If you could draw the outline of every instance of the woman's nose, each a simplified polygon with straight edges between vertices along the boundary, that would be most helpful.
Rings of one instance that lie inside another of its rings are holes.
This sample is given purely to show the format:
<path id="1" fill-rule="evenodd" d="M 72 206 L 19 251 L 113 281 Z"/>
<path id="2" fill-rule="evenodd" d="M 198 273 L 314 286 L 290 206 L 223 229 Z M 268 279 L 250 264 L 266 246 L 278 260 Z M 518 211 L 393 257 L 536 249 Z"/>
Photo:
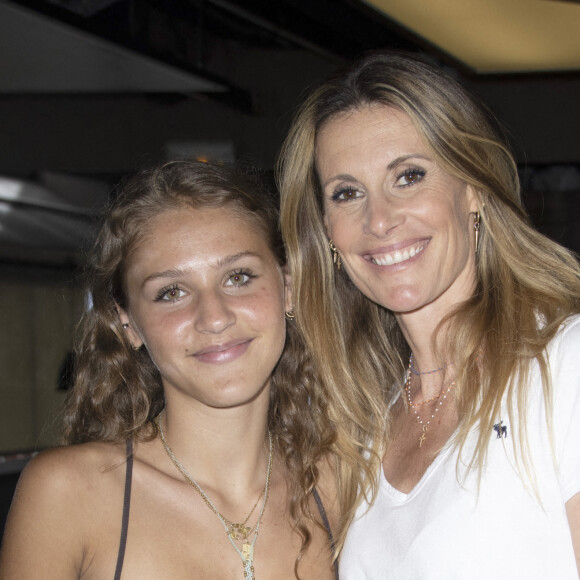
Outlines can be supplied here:
<path id="1" fill-rule="evenodd" d="M 399 224 L 401 220 L 401 215 L 396 203 L 394 200 L 390 199 L 387 193 L 382 192 L 375 194 L 370 194 L 367 198 L 364 217 L 364 232 L 377 237 L 382 237 Z"/>
<path id="2" fill-rule="evenodd" d="M 235 315 L 232 309 L 228 303 L 228 296 L 212 291 L 202 293 L 195 302 L 196 315 L 195 316 L 195 327 L 198 332 L 203 333 L 221 333 L 235 322 Z"/>

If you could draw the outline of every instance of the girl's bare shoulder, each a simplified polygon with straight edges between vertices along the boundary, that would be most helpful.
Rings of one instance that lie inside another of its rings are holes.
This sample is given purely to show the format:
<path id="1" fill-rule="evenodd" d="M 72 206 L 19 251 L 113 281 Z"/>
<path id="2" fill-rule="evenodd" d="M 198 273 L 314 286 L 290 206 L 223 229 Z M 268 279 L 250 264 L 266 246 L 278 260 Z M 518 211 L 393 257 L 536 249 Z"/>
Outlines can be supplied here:
<path id="1" fill-rule="evenodd" d="M 18 486 L 18 494 L 24 489 L 45 489 L 49 494 L 70 493 L 80 494 L 87 488 L 94 492 L 96 487 L 118 479 L 118 472 L 122 471 L 126 461 L 126 448 L 124 444 L 92 442 L 78 445 L 57 447 L 41 452 L 30 461 L 23 471 Z"/>
<path id="2" fill-rule="evenodd" d="M 122 491 L 124 483 L 126 458 L 125 445 L 98 443 L 88 443 L 80 445 L 54 448 L 40 453 L 30 461 L 21 474 L 7 521 L 0 559 L 0 576 L 7 579 L 37 577 L 41 569 L 43 578 L 61 580 L 78 577 L 86 565 L 86 555 L 94 552 L 94 546 L 99 545 L 106 536 L 112 534 L 122 508 Z"/>

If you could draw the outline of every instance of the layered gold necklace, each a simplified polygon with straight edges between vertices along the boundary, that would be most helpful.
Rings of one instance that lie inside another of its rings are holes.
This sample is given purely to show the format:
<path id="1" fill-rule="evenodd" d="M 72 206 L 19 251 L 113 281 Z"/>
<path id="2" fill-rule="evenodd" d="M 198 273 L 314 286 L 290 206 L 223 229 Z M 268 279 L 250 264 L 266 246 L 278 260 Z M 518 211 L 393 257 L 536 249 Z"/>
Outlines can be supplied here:
<path id="1" fill-rule="evenodd" d="M 268 432 L 269 442 L 269 455 L 266 480 L 265 485 L 256 502 L 243 522 L 239 523 L 233 523 L 222 515 L 204 491 L 175 456 L 167 442 L 161 424 L 159 416 L 154 420 L 163 446 L 170 459 L 187 483 L 191 485 L 199 494 L 206 504 L 216 515 L 223 525 L 230 542 L 242 560 L 245 580 L 255 580 L 253 561 L 254 551 L 260 525 L 268 498 L 272 467 L 273 447 L 271 432 Z M 256 524 L 251 528 L 246 525 L 263 494 L 264 499 Z M 241 540 L 243 544 L 241 549 L 235 544 L 235 540 Z M 247 540 L 253 529 L 254 533 L 251 542 Z"/>
<path id="2" fill-rule="evenodd" d="M 429 399 L 414 403 L 412 402 L 411 393 L 411 384 L 412 374 L 420 375 L 425 374 L 431 374 L 443 370 L 452 363 L 448 363 L 438 369 L 421 373 L 415 370 L 413 364 L 413 355 L 411 353 L 404 386 L 404 390 L 406 394 L 409 407 L 412 409 L 418 422 L 421 427 L 421 434 L 419 440 L 419 447 L 421 448 L 425 442 L 429 426 L 432 421 L 447 398 L 448 394 L 455 385 L 455 380 L 446 388 L 444 386 L 437 395 Z M 424 421 L 420 416 L 418 411 L 418 407 L 434 401 L 439 400 L 430 418 Z"/>

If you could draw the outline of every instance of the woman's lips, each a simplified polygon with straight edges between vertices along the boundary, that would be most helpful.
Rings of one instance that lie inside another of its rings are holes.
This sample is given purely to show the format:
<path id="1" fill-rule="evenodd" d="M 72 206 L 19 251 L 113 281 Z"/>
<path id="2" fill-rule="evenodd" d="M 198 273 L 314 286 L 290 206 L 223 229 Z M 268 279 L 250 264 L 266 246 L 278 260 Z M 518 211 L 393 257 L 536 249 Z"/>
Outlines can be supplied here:
<path id="1" fill-rule="evenodd" d="M 383 252 L 377 251 L 372 254 L 367 254 L 367 258 L 373 263 L 380 266 L 388 266 L 398 264 L 406 261 L 416 256 L 422 252 L 428 244 L 430 240 L 423 240 L 408 246 L 387 252 Z"/>
<path id="2" fill-rule="evenodd" d="M 253 339 L 242 339 L 217 345 L 212 345 L 200 350 L 193 355 L 199 361 L 210 364 L 223 363 L 229 362 L 239 357 L 245 353 Z"/>

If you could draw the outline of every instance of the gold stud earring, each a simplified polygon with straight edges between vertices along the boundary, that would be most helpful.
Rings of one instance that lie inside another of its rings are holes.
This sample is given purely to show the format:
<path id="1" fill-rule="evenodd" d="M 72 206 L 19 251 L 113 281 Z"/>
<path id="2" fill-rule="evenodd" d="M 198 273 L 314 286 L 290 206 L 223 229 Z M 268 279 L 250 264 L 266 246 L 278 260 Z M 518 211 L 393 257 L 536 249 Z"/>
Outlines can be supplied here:
<path id="1" fill-rule="evenodd" d="M 329 247 L 332 253 L 333 261 L 339 271 L 341 268 L 342 263 L 340 255 L 331 238 L 329 241 Z"/>

